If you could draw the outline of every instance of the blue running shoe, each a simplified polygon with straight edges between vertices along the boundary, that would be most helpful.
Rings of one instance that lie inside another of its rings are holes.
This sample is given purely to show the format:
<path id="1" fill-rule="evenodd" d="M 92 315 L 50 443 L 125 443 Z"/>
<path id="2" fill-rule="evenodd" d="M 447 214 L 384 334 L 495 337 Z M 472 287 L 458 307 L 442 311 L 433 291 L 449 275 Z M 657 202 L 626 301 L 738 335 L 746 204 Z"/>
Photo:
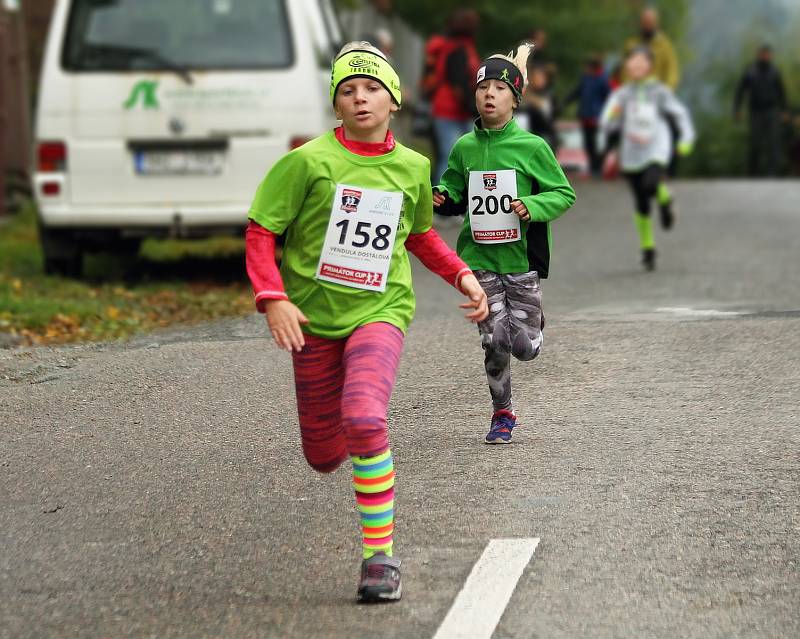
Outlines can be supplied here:
<path id="1" fill-rule="evenodd" d="M 504 410 L 500 410 L 495 412 L 492 417 L 490 429 L 485 438 L 485 443 L 490 444 L 507 444 L 511 443 L 512 435 L 512 431 L 516 423 L 516 416 L 512 411 Z"/>

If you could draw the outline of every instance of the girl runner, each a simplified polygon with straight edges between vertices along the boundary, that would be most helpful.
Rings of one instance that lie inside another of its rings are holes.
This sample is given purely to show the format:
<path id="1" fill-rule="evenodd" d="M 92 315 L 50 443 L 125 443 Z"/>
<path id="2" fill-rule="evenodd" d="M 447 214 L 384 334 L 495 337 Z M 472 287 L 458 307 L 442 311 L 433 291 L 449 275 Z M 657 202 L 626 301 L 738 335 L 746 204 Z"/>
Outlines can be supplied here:
<path id="1" fill-rule="evenodd" d="M 643 266 L 649 271 L 655 270 L 656 260 L 655 242 L 650 214 L 652 199 L 656 198 L 660 206 L 660 219 L 662 227 L 667 230 L 673 226 L 672 196 L 663 181 L 672 153 L 672 139 L 667 118 L 671 117 L 679 133 L 678 154 L 685 155 L 691 153 L 695 135 L 689 112 L 668 87 L 652 78 L 653 54 L 647 47 L 636 47 L 628 55 L 624 65 L 629 80 L 611 94 L 603 110 L 600 121 L 601 131 L 606 138 L 619 130 L 621 137 L 620 164 L 633 192 L 636 211 L 634 218 L 639 235 Z"/>
<path id="2" fill-rule="evenodd" d="M 302 448 L 310 466 L 320 472 L 331 472 L 348 459 L 352 461 L 355 495 L 363 532 L 363 560 L 357 598 L 364 603 L 401 598 L 400 560 L 393 556 L 394 483 L 393 458 L 388 439 L 387 412 L 405 332 L 416 309 L 408 251 L 470 299 L 460 307 L 470 310 L 465 317 L 476 323 L 488 315 L 486 297 L 473 273 L 431 228 L 432 212 L 429 160 L 396 142 L 389 128 L 391 114 L 399 109 L 401 101 L 399 78 L 381 52 L 367 42 L 347 43 L 333 62 L 330 94 L 336 114 L 342 125 L 287 154 L 273 166 L 259 187 L 249 212 L 250 221 L 247 231 L 247 267 L 258 310 L 266 314 L 267 323 L 278 346 L 292 353 Z M 275 265 L 275 240 L 279 234 L 286 234 L 280 270 Z"/>
<path id="3" fill-rule="evenodd" d="M 510 362 L 512 355 L 520 361 L 530 361 L 539 354 L 543 338 L 544 318 L 541 308 L 540 278 L 546 278 L 549 270 L 550 242 L 549 222 L 563 214 L 574 202 L 575 194 L 548 145 L 542 138 L 522 130 L 513 118 L 513 110 L 519 107 L 526 81 L 527 59 L 531 45 L 522 45 L 513 61 L 510 56 L 495 55 L 483 61 L 477 73 L 476 103 L 480 116 L 473 131 L 459 139 L 452 151 L 441 184 L 434 191 L 434 205 L 442 214 L 468 213 L 458 240 L 457 252 L 473 270 L 488 296 L 490 312 L 487 319 L 478 324 L 493 408 L 490 429 L 484 440 L 489 444 L 510 444 L 517 417 L 513 409 Z"/>

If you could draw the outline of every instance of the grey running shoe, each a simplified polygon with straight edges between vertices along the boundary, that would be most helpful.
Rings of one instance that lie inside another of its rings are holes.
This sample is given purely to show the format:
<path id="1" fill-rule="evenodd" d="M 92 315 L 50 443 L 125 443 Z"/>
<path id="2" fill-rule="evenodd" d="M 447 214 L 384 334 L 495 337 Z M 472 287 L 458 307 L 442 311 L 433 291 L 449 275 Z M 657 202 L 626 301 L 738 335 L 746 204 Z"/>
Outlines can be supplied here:
<path id="1" fill-rule="evenodd" d="M 400 567 L 401 561 L 393 557 L 389 557 L 383 553 L 377 553 L 371 557 L 362 561 L 360 582 L 357 595 L 359 603 L 376 603 L 401 599 L 402 589 Z"/>

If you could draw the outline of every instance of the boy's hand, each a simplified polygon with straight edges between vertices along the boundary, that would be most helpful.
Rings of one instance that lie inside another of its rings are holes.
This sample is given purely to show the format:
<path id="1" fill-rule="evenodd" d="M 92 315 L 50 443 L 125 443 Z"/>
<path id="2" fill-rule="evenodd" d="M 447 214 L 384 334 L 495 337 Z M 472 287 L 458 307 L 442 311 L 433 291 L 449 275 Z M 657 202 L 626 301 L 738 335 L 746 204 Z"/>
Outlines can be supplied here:
<path id="1" fill-rule="evenodd" d="M 295 350 L 299 352 L 305 344 L 303 334 L 300 327 L 302 323 L 306 325 L 309 321 L 296 305 L 287 300 L 270 300 L 265 303 L 265 311 L 266 321 L 276 343 L 281 349 L 289 351 Z"/>
<path id="2" fill-rule="evenodd" d="M 464 316 L 473 323 L 477 323 L 484 320 L 488 315 L 488 304 L 485 292 L 476 278 L 473 274 L 468 274 L 463 276 L 459 284 L 461 291 L 468 297 L 470 301 L 460 305 L 460 308 L 465 309 L 476 309 Z"/>
<path id="3" fill-rule="evenodd" d="M 433 189 L 433 205 L 435 209 L 442 205 L 445 201 L 445 196 L 438 191 L 437 189 Z"/>
<path id="4" fill-rule="evenodd" d="M 525 205 L 519 200 L 512 200 L 511 205 L 512 211 L 523 221 L 530 221 L 531 217 L 530 213 Z"/>

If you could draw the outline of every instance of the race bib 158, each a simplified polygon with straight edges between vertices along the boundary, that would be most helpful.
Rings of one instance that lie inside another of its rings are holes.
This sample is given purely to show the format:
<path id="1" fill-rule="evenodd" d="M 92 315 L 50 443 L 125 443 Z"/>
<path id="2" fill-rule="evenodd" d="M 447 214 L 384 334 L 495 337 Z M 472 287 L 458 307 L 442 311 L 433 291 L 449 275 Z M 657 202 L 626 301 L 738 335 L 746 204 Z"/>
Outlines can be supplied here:
<path id="1" fill-rule="evenodd" d="M 390 264 L 403 202 L 403 193 L 373 190 L 355 186 L 339 184 L 337 188 L 316 275 L 317 279 L 323 280 L 354 288 L 380 292 L 385 291 Z"/>

